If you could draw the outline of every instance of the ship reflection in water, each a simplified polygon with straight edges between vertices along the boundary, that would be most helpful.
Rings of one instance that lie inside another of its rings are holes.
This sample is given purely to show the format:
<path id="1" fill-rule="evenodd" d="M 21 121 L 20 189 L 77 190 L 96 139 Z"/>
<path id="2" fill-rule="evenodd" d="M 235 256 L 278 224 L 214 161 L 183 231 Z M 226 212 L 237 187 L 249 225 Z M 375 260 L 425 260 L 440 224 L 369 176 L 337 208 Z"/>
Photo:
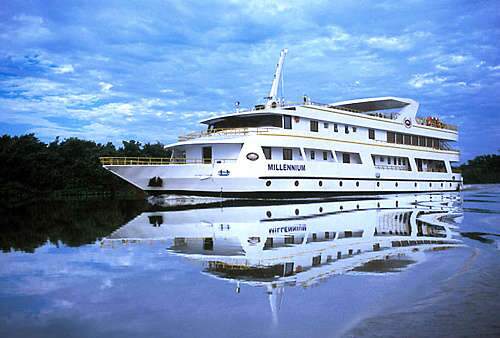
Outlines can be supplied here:
<path id="1" fill-rule="evenodd" d="M 439 250 L 461 246 L 461 240 L 455 238 L 454 225 L 462 220 L 460 194 L 437 194 L 404 195 L 375 199 L 331 201 L 304 201 L 290 204 L 239 206 L 208 205 L 198 209 L 187 206 L 166 211 L 144 212 L 102 240 L 102 246 L 126 245 L 164 241 L 169 253 L 202 263 L 202 274 L 233 284 L 236 292 L 240 293 L 243 286 L 263 287 L 268 295 L 274 322 L 281 305 L 286 287 L 308 287 L 334 275 L 350 273 L 396 273 L 423 258 L 422 251 Z"/>

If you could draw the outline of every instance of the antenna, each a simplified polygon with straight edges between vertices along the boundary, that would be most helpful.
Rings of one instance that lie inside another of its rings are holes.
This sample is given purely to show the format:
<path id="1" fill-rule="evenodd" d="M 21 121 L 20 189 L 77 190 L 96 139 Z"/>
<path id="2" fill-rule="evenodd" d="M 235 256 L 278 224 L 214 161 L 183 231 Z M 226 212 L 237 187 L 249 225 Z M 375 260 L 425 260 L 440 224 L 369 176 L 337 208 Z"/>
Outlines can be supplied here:
<path id="1" fill-rule="evenodd" d="M 283 88 L 283 84 L 282 71 L 285 57 L 288 51 L 287 49 L 282 49 L 280 53 L 280 57 L 277 65 L 272 84 L 269 94 L 266 98 L 268 99 L 267 104 L 266 102 L 266 107 L 272 107 L 277 105 L 278 97 L 278 88 L 281 80 L 282 82 L 282 86 Z"/>

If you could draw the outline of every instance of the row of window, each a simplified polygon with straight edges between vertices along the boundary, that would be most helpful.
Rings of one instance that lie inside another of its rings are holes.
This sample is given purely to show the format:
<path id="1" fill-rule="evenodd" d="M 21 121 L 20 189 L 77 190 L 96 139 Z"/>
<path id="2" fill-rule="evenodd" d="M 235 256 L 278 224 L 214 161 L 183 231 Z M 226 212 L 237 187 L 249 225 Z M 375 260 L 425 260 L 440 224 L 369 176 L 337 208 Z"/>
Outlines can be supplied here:
<path id="1" fill-rule="evenodd" d="M 387 132 L 387 142 L 390 143 L 402 144 L 409 145 L 420 146 L 438 149 L 442 149 L 444 144 L 438 139 L 429 137 L 413 135 L 399 133 L 391 132 Z"/>
<path id="2" fill-rule="evenodd" d="M 399 133 L 387 131 L 387 142 L 392 143 L 428 147 L 438 149 L 444 149 L 444 144 L 441 140 L 434 138 L 429 137 L 406 134 Z M 288 115 L 284 115 L 284 124 L 283 122 L 284 129 L 292 129 L 292 117 Z M 310 120 L 310 131 L 315 132 L 319 132 L 319 121 L 315 120 Z M 352 129 L 352 132 L 357 132 L 357 127 L 355 126 L 344 125 L 344 131 L 347 135 Z M 368 129 L 368 139 L 375 140 L 375 129 Z M 338 132 L 339 128 L 337 123 L 333 123 L 334 132 Z M 322 122 L 325 129 L 329 128 L 330 124 L 329 122 Z"/>
<path id="3" fill-rule="evenodd" d="M 318 132 L 319 130 L 319 122 L 316 120 L 310 120 L 310 131 L 314 132 Z M 345 125 L 344 127 L 344 131 L 347 135 L 349 132 L 350 125 Z M 337 123 L 333 123 L 333 126 L 334 132 L 338 132 L 338 125 Z M 323 125 L 325 129 L 328 129 L 329 128 L 329 124 L 328 122 L 324 122 Z M 352 131 L 353 132 L 357 132 L 357 127 L 353 126 L 351 127 Z M 290 129 L 292 128 L 287 128 Z"/>

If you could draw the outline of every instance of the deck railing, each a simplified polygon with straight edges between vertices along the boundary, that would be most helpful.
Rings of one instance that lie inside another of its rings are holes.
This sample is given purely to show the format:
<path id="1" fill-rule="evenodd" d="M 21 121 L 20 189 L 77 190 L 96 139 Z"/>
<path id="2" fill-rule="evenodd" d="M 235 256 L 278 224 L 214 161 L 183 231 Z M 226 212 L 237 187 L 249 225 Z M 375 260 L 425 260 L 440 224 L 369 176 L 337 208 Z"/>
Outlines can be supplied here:
<path id="1" fill-rule="evenodd" d="M 388 170 L 393 170 L 408 171 L 412 171 L 409 168 L 401 166 L 383 165 L 375 165 L 375 168 L 379 169 Z"/>
<path id="2" fill-rule="evenodd" d="M 458 127 L 455 125 L 445 123 L 437 119 L 420 118 L 416 118 L 417 123 L 420 125 L 428 126 L 436 128 L 445 129 L 456 131 L 458 131 Z"/>
<path id="3" fill-rule="evenodd" d="M 197 132 L 193 132 L 188 134 L 179 136 L 177 141 L 185 141 L 202 137 L 217 136 L 222 136 L 220 135 L 226 136 L 256 134 L 258 135 L 268 133 L 269 131 L 279 129 L 278 127 L 261 127 L 259 128 L 220 128 Z"/>
<path id="4" fill-rule="evenodd" d="M 144 157 L 101 157 L 100 161 L 102 165 L 169 165 L 192 164 L 205 164 L 234 163 L 238 159 L 200 159 L 178 158 L 166 158 Z"/>

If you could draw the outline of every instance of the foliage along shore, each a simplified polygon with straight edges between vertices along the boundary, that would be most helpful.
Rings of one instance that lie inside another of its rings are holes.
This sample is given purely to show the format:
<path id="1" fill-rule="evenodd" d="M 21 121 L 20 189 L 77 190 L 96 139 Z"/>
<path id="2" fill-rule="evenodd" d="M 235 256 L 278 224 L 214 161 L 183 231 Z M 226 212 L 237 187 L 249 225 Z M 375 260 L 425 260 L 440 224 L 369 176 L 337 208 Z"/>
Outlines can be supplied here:
<path id="1" fill-rule="evenodd" d="M 58 138 L 47 144 L 41 141 L 33 134 L 18 136 L 3 135 L 0 140 L 0 200 L 8 204 L 26 201 L 34 198 L 39 199 L 55 199 L 122 196 L 120 197 L 144 198 L 143 192 L 107 171 L 100 164 L 99 157 L 110 156 L 149 157 L 169 157 L 170 153 L 166 151 L 161 143 L 150 143 L 142 144 L 136 141 L 123 141 L 121 146 L 117 148 L 110 142 L 103 144 L 76 138 L 69 138 L 62 141 Z"/>
<path id="2" fill-rule="evenodd" d="M 103 169 L 99 161 L 99 157 L 110 156 L 149 157 L 170 157 L 170 152 L 165 150 L 162 143 L 150 143 L 142 144 L 134 140 L 122 142 L 122 146 L 117 148 L 110 142 L 103 144 L 76 138 L 69 138 L 62 141 L 58 138 L 47 144 L 41 141 L 33 134 L 19 136 L 3 135 L 0 139 L 0 199 L 5 201 L 14 200 L 22 201 L 33 197 L 54 199 L 63 198 L 125 196 L 144 197 L 144 193 L 138 189 Z M 458 167 L 464 178 L 464 183 L 468 184 L 485 183 L 500 183 L 500 155 L 482 155 Z"/>

